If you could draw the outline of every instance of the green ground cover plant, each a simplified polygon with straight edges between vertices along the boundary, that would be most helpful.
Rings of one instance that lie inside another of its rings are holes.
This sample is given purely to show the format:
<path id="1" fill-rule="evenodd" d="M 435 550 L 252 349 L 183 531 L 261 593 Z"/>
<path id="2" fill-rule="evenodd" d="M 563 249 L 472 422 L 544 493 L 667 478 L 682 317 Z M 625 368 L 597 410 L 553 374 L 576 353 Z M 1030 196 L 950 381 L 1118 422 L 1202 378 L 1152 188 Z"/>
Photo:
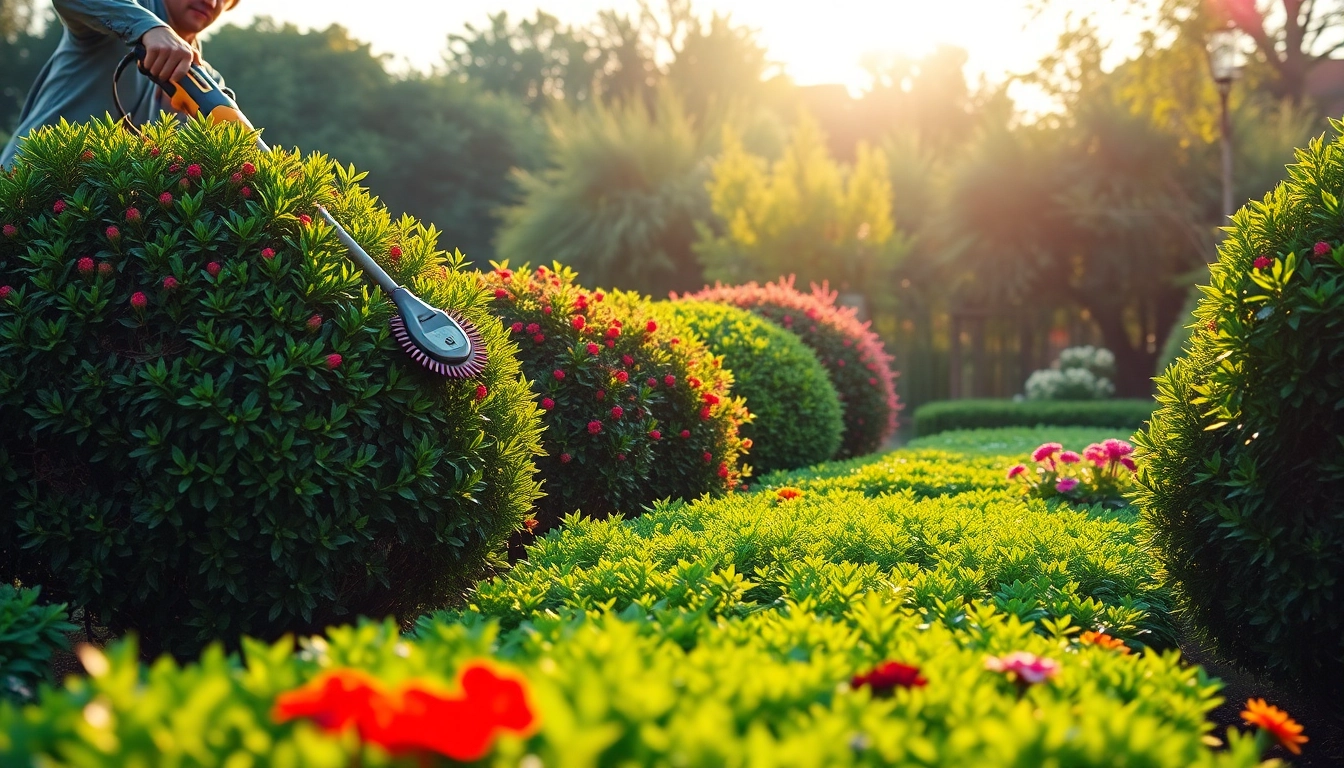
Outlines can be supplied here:
<path id="1" fill-rule="evenodd" d="M 39 707 L 0 706 L 0 764 L 23 764 L 39 753 L 91 766 L 177 762 L 346 766 L 451 764 L 430 750 L 390 753 L 354 733 L 323 734 L 324 716 L 360 717 L 343 695 L 329 697 L 307 717 L 277 720 L 276 703 L 337 674 L 369 674 L 387 688 L 416 687 L 455 696 L 465 671 L 486 662 L 504 678 L 520 681 L 537 720 L 532 731 L 500 735 L 482 765 L 699 765 L 1256 766 L 1270 743 L 1268 734 L 1215 730 L 1207 715 L 1218 704 L 1220 684 L 1170 650 L 1166 590 L 1128 512 L 1027 500 L 1004 488 L 923 499 L 903 493 L 870 498 L 849 490 L 827 492 L 791 489 L 660 504 L 634 520 L 573 518 L 537 542 L 513 571 L 481 585 L 465 610 L 425 616 L 408 637 L 389 622 L 341 628 L 294 646 L 247 641 L 237 658 L 213 649 L 186 667 L 166 658 L 146 669 L 133 643 L 115 643 L 104 653 L 83 653 L 92 675 L 45 694 Z"/>
<path id="2" fill-rule="evenodd" d="M 1339 197 L 1344 181 L 1344 126 L 1335 122 L 1336 135 L 1317 138 L 1300 151 L 1285 183 L 1235 214 L 1197 309 L 1187 351 L 1158 378 L 1158 408 L 1149 427 L 1137 436 L 1141 491 L 1137 496 L 1171 577 L 1192 617 L 1221 651 L 1247 665 L 1284 673 L 1333 694 L 1344 688 L 1344 475 L 1344 372 L 1344 250 Z"/>
<path id="3" fill-rule="evenodd" d="M 744 399 L 753 419 L 741 432 L 751 443 L 751 460 L 754 474 L 809 466 L 829 460 L 840 446 L 843 430 L 842 407 L 825 369 L 818 361 L 815 353 L 794 334 L 746 310 L 722 304 L 686 301 L 657 303 L 654 308 L 674 322 L 684 325 L 707 344 L 733 375 L 733 392 Z"/>
<path id="4" fill-rule="evenodd" d="M 137 631 L 148 649 L 192 653 L 211 640 L 315 631 L 356 614 L 413 616 L 451 601 L 490 568 L 538 494 L 533 457 L 539 449 L 539 418 L 507 334 L 490 315 L 478 278 L 436 247 L 436 232 L 406 217 L 396 221 L 358 184 L 362 176 L 320 155 L 261 154 L 241 129 L 167 121 L 136 136 L 111 121 L 43 128 L 28 139 L 12 173 L 0 174 L 0 496 L 8 514 L 0 518 L 0 577 L 44 585 L 49 596 L 82 607 L 114 633 Z M 433 304 L 458 310 L 483 331 L 490 362 L 477 380 L 445 380 L 426 372 L 402 351 L 387 328 L 393 305 L 365 283 L 314 208 L 324 204 L 392 275 Z"/>
<path id="5" fill-rule="evenodd" d="M 941 401 L 927 404 L 917 409 L 913 417 L 914 433 L 918 436 L 926 436 L 945 431 L 1007 427 L 1060 426 L 1085 426 L 1110 427 L 1128 434 L 1142 427 L 1157 405 L 1151 400 L 1048 401 L 1015 401 L 1003 399 Z"/>

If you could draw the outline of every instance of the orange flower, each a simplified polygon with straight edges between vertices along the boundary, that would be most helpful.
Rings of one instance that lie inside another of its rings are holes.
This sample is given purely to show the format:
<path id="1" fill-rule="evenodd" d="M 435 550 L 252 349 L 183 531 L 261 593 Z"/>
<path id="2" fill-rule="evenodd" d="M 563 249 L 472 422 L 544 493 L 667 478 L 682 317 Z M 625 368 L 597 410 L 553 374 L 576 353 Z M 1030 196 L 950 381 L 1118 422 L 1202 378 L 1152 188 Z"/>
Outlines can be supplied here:
<path id="1" fill-rule="evenodd" d="M 777 490 L 776 495 L 779 500 L 785 501 L 795 499 L 802 496 L 804 492 L 798 488 L 790 487 L 784 487 Z"/>
<path id="2" fill-rule="evenodd" d="M 1302 735 L 1303 726 L 1295 721 L 1284 711 L 1267 703 L 1262 699 L 1248 699 L 1245 710 L 1241 713 L 1241 718 L 1249 724 L 1262 729 L 1270 734 L 1281 745 L 1295 756 L 1301 754 L 1300 745 L 1307 742 L 1308 738 Z"/>
<path id="3" fill-rule="evenodd" d="M 1093 645 L 1105 649 L 1118 651 L 1127 655 L 1130 651 L 1129 647 L 1120 639 L 1109 635 L 1104 632 L 1088 631 L 1082 634 L 1079 639 L 1082 645 Z"/>

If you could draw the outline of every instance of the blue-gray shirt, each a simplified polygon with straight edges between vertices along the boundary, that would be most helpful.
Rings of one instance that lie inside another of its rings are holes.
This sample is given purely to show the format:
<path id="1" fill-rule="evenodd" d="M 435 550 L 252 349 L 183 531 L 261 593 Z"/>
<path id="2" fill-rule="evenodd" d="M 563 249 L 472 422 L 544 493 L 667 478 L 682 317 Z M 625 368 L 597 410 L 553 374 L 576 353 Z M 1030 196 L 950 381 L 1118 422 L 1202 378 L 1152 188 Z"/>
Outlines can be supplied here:
<path id="1" fill-rule="evenodd" d="M 65 30 L 55 51 L 40 72 L 26 100 L 17 129 L 0 156 L 0 168 L 10 166 L 21 139 L 35 128 L 58 123 L 61 118 L 77 123 L 116 112 L 112 91 L 113 73 L 134 42 L 150 29 L 167 25 L 168 14 L 163 0 L 52 0 L 56 12 Z M 131 119 L 138 125 L 155 120 L 161 111 L 174 112 L 167 99 L 149 79 L 131 65 L 122 76 L 119 88 L 122 103 Z"/>

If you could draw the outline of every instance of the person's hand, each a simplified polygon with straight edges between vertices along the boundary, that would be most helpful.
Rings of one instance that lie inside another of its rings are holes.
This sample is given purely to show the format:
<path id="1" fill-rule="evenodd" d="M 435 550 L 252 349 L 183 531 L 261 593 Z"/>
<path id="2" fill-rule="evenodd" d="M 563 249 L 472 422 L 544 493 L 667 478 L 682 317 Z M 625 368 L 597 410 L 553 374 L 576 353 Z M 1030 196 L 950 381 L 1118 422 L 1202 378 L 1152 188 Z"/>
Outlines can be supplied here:
<path id="1" fill-rule="evenodd" d="M 143 68 L 158 80 L 164 82 L 174 82 L 185 76 L 193 64 L 201 62 L 198 51 L 168 26 L 155 27 L 144 33 L 140 39 L 146 50 Z"/>

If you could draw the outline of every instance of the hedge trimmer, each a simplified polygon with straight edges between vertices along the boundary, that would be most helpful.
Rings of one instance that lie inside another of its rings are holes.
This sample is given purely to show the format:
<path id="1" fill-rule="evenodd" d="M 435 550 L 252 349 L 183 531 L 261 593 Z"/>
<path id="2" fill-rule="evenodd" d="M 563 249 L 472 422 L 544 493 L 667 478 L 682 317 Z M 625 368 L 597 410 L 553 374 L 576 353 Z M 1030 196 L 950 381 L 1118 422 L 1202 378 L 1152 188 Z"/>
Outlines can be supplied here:
<path id="1" fill-rule="evenodd" d="M 325 208 L 318 206 L 317 211 L 334 230 L 337 237 L 347 248 L 351 258 L 391 299 L 397 310 L 389 324 L 396 340 L 414 360 L 433 372 L 446 377 L 468 378 L 480 375 L 486 364 L 486 348 L 478 329 L 459 315 L 432 306 L 398 283 L 367 254 Z M 123 124 L 132 125 L 120 101 L 117 85 L 123 72 L 132 61 L 137 61 L 140 71 L 164 91 L 175 109 L 192 117 L 206 114 L 213 123 L 230 122 L 241 124 L 250 131 L 255 129 L 235 102 L 200 65 L 193 65 L 185 77 L 175 82 L 162 82 L 143 69 L 145 49 L 138 43 L 116 69 L 113 81 L 113 96 Z M 262 152 L 270 152 L 269 147 L 258 137 L 257 146 Z"/>

